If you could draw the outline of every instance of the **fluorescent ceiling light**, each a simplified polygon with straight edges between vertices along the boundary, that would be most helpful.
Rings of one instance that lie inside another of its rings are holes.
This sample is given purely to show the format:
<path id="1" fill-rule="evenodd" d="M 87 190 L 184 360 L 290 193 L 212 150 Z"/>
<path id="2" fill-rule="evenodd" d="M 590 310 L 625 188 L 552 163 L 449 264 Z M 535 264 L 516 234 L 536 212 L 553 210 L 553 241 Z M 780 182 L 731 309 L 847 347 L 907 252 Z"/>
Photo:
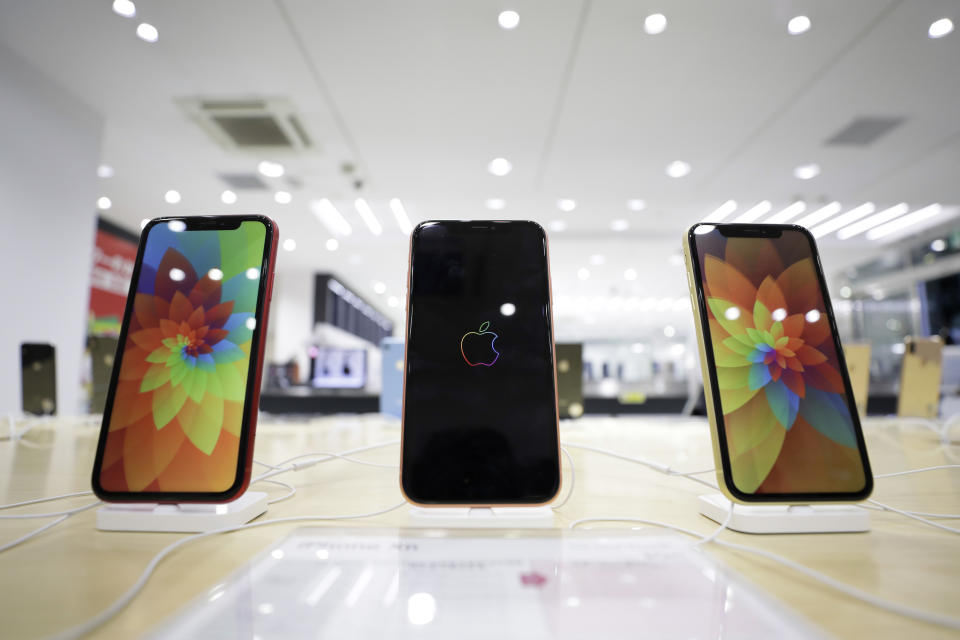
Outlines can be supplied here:
<path id="1" fill-rule="evenodd" d="M 798 225 L 810 228 L 839 213 L 842 208 L 841 203 L 834 201 L 814 211 L 796 222 Z"/>
<path id="2" fill-rule="evenodd" d="M 938 20 L 937 20 L 931 24 L 928 30 L 928 36 L 935 39 L 940 38 L 952 32 L 954 28 L 952 20 L 948 18 L 943 18 Z"/>
<path id="3" fill-rule="evenodd" d="M 567 223 L 562 220 L 553 220 L 548 225 L 549 229 L 554 232 L 564 232 L 567 228 Z"/>
<path id="4" fill-rule="evenodd" d="M 181 200 L 181 195 L 178 191 L 174 190 L 168 190 L 164 196 L 165 201 L 170 204 L 178 204 Z"/>
<path id="5" fill-rule="evenodd" d="M 267 177 L 276 178 L 283 176 L 285 172 L 285 169 L 283 165 L 279 163 L 268 161 L 261 161 L 258 165 L 258 171 L 263 175 Z"/>
<path id="6" fill-rule="evenodd" d="M 646 16 L 644 23 L 644 31 L 650 35 L 656 35 L 661 33 L 667 28 L 667 19 L 663 14 L 657 13 Z"/>
<path id="7" fill-rule="evenodd" d="M 724 220 L 736 210 L 738 204 L 733 200 L 728 200 L 722 204 L 716 209 L 704 218 L 702 221 L 708 223 L 716 223 Z"/>
<path id="8" fill-rule="evenodd" d="M 629 268 L 624 271 L 624 278 L 629 281 L 633 281 L 638 278 L 638 274 L 637 269 Z"/>
<path id="9" fill-rule="evenodd" d="M 793 173 L 796 178 L 803 180 L 808 180 L 813 178 L 820 174 L 821 170 L 820 166 L 814 162 L 809 164 L 801 165 L 795 168 Z"/>
<path id="10" fill-rule="evenodd" d="M 740 223 L 748 223 L 753 222 L 765 215 L 771 210 L 772 206 L 771 201 L 765 200 L 758 203 L 733 220 L 733 222 Z"/>
<path id="11" fill-rule="evenodd" d="M 644 209 L 646 205 L 645 201 L 641 199 L 631 199 L 627 201 L 627 208 L 632 211 L 640 211 Z"/>
<path id="12" fill-rule="evenodd" d="M 557 201 L 557 206 L 560 210 L 565 212 L 569 212 L 573 211 L 576 207 L 576 202 L 571 199 L 561 199 Z"/>
<path id="13" fill-rule="evenodd" d="M 115 13 L 124 17 L 134 17 L 136 13 L 136 8 L 134 3 L 130 0 L 115 0 L 112 4 L 112 8 Z"/>
<path id="14" fill-rule="evenodd" d="M 873 203 L 867 202 L 835 218 L 815 227 L 811 231 L 816 239 L 838 230 L 854 222 L 874 213 L 876 209 Z"/>
<path id="15" fill-rule="evenodd" d="M 112 202 L 110 198 L 105 196 L 103 196 L 97 199 L 97 208 L 101 210 L 107 210 L 111 208 Z"/>
<path id="16" fill-rule="evenodd" d="M 606 261 L 606 257 L 602 254 L 593 254 L 590 258 L 590 263 L 595 266 L 603 265 Z"/>
<path id="17" fill-rule="evenodd" d="M 237 194 L 230 190 L 224 190 L 221 194 L 221 201 L 225 204 L 232 204 L 236 203 L 237 199 Z"/>
<path id="18" fill-rule="evenodd" d="M 513 166 L 511 162 L 505 158 L 499 157 L 490 161 L 487 166 L 488 171 L 495 176 L 502 177 L 508 175 L 512 170 Z"/>
<path id="19" fill-rule="evenodd" d="M 154 43 L 158 41 L 158 30 L 152 25 L 148 23 L 142 23 L 137 27 L 136 32 L 137 36 L 143 40 L 150 43 Z"/>
<path id="20" fill-rule="evenodd" d="M 611 222 L 611 229 L 616 232 L 625 231 L 629 228 L 629 221 L 622 219 L 616 219 Z"/>
<path id="21" fill-rule="evenodd" d="M 906 214 L 909 209 L 907 203 L 900 203 L 867 218 L 856 222 L 838 231 L 838 238 L 844 240 L 864 232 L 875 227 L 890 221 L 902 215 Z"/>
<path id="22" fill-rule="evenodd" d="M 675 160 L 666 166 L 665 171 L 668 176 L 675 178 L 683 178 L 691 172 L 691 165 L 685 161 L 679 160 Z"/>
<path id="23" fill-rule="evenodd" d="M 582 281 L 589 279 L 590 275 L 589 269 L 585 268 L 580 268 L 577 272 L 577 277 Z"/>
<path id="24" fill-rule="evenodd" d="M 352 233 L 352 227 L 329 199 L 324 198 L 318 201 L 314 201 L 310 203 L 310 208 L 313 213 L 328 229 L 333 235 L 347 236 Z"/>
<path id="25" fill-rule="evenodd" d="M 485 201 L 485 206 L 489 209 L 495 211 L 499 211 L 504 209 L 506 205 L 505 200 L 498 198 L 490 198 Z"/>
<path id="26" fill-rule="evenodd" d="M 806 209 L 806 204 L 802 201 L 796 201 L 772 216 L 767 221 L 768 224 L 780 224 L 785 223 L 804 212 Z"/>
<path id="27" fill-rule="evenodd" d="M 357 198 L 354 203 L 355 208 L 361 217 L 367 227 L 373 235 L 381 235 L 383 230 L 382 225 L 376 217 L 367 202 L 362 198 Z"/>
<path id="28" fill-rule="evenodd" d="M 895 219 L 889 222 L 876 227 L 867 232 L 867 239 L 872 240 L 879 239 L 938 215 L 942 212 L 942 205 L 935 203 Z"/>
<path id="29" fill-rule="evenodd" d="M 512 30 L 518 26 L 520 18 L 518 13 L 511 10 L 500 12 L 498 18 L 498 22 L 501 27 L 506 30 Z"/>
<path id="30" fill-rule="evenodd" d="M 395 218 L 397 224 L 401 231 L 406 235 L 410 234 L 413 228 L 412 224 L 403 204 L 399 199 L 394 198 L 389 201 L 389 206 Z"/>
<path id="31" fill-rule="evenodd" d="M 114 169 L 110 165 L 104 164 L 100 164 L 97 169 L 97 173 L 98 177 L 103 178 L 111 178 L 114 174 Z"/>
<path id="32" fill-rule="evenodd" d="M 810 29 L 811 25 L 810 19 L 806 16 L 800 15 L 801 16 L 796 16 L 789 20 L 787 27 L 789 35 L 798 35 L 804 33 Z"/>
<path id="33" fill-rule="evenodd" d="M 292 200 L 292 196 L 289 192 L 285 191 L 277 191 L 274 195 L 274 199 L 276 203 L 281 204 L 289 204 Z"/>
<path id="34" fill-rule="evenodd" d="M 335 238 L 330 238 L 325 242 L 325 246 L 328 251 L 336 251 L 339 247 L 339 241 Z"/>

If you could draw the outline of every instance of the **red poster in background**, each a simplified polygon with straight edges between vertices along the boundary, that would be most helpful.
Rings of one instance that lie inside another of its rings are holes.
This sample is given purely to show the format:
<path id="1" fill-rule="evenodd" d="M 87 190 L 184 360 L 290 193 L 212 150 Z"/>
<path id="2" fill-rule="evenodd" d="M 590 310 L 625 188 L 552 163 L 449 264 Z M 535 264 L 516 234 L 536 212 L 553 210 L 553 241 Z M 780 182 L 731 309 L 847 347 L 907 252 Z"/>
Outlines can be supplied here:
<path id="1" fill-rule="evenodd" d="M 95 336 L 118 336 L 137 251 L 137 243 L 126 238 L 101 228 L 96 231 L 96 236 L 89 308 L 89 321 L 88 334 Z"/>

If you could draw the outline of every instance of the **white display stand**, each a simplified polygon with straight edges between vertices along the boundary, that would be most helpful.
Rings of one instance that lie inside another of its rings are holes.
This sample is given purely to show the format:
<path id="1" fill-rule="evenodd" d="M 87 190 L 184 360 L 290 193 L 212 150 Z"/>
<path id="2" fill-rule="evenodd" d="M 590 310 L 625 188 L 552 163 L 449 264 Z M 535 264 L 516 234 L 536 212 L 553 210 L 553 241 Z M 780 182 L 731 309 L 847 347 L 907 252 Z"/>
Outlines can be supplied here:
<path id="1" fill-rule="evenodd" d="M 522 528 L 545 529 L 554 527 L 554 513 L 550 506 L 538 507 L 491 507 L 457 508 L 439 507 L 433 508 L 411 507 L 409 511 L 409 526 L 419 528 Z"/>
<path id="2" fill-rule="evenodd" d="M 838 505 L 829 504 L 817 505 L 750 505 L 736 504 L 733 515 L 727 525 L 729 529 L 745 533 L 764 534 L 865 532 L 870 530 L 869 511 L 850 504 Z M 718 493 L 699 496 L 699 509 L 701 514 L 719 523 L 725 522 L 732 506 L 731 502 L 724 496 Z"/>
<path id="3" fill-rule="evenodd" d="M 202 532 L 244 524 L 265 513 L 267 509 L 267 494 L 263 492 L 247 491 L 232 502 L 217 504 L 186 503 L 182 504 L 135 503 L 125 504 L 109 504 L 98 509 L 96 515 L 96 529 L 107 531 L 179 532 Z"/>

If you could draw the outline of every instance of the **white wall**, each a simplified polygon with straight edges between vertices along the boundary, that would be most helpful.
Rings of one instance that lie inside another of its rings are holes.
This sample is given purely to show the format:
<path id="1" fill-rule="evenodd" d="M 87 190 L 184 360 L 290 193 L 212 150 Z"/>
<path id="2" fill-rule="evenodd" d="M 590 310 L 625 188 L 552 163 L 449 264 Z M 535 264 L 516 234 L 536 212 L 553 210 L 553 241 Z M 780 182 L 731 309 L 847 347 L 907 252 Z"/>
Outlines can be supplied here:
<path id="1" fill-rule="evenodd" d="M 56 347 L 58 413 L 75 414 L 84 409 L 85 399 L 80 390 L 81 363 L 84 344 L 96 220 L 97 176 L 102 119 L 90 108 L 37 71 L 9 49 L 0 44 L 0 247 L 0 318 L 0 413 L 20 412 L 19 343 L 24 342 L 50 342 Z"/>
<path id="2" fill-rule="evenodd" d="M 285 270 L 281 255 L 279 256 L 268 328 L 268 340 L 265 352 L 266 362 L 281 363 L 295 359 L 299 365 L 301 377 L 305 377 L 309 371 L 309 360 L 306 351 L 311 339 L 313 328 L 314 274 L 310 270 Z"/>

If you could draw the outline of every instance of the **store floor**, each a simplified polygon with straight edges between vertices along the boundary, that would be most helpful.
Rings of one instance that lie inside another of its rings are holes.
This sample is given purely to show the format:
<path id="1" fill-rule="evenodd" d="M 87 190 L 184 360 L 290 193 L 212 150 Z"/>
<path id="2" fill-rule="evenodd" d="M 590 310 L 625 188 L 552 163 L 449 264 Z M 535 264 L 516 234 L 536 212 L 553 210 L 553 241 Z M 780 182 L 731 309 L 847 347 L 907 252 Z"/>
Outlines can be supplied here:
<path id="1" fill-rule="evenodd" d="M 132 585 L 156 552 L 184 535 L 101 532 L 94 529 L 95 513 L 91 508 L 0 556 L 0 618 L 5 637 L 38 637 L 62 631 L 100 612 Z M 893 513 L 871 512 L 873 531 L 863 534 L 753 536 L 725 531 L 720 538 L 766 549 L 886 599 L 930 611 L 956 615 L 960 570 L 960 538 Z M 570 447 L 577 479 L 570 500 L 556 512 L 555 527 L 564 530 L 576 519 L 590 517 L 646 518 L 709 533 L 717 526 L 697 513 L 697 497 L 707 489 L 682 477 L 669 477 L 625 460 Z M 280 524 L 199 540 L 168 557 L 131 605 L 91 637 L 134 637 L 150 631 L 300 525 Z M 703 550 L 825 632 L 846 638 L 948 638 L 956 633 L 865 605 L 774 563 L 713 545 Z M 99 425 L 77 420 L 38 421 L 19 441 L 0 441 L 0 502 L 5 503 L 87 489 Z M 703 470 L 713 465 L 707 422 L 664 417 L 592 417 L 562 424 L 561 440 L 655 460 L 678 470 Z M 277 477 L 298 489 L 292 498 L 272 505 L 262 519 L 301 515 L 367 514 L 400 503 L 396 469 L 333 460 Z M 371 415 L 317 418 L 309 421 L 262 419 L 256 442 L 256 459 L 270 464 L 309 452 L 340 452 L 372 444 L 399 441 L 399 422 Z M 875 474 L 960 462 L 960 445 L 942 445 L 936 435 L 921 424 L 890 420 L 867 420 L 865 432 Z M 877 480 L 874 499 L 898 508 L 937 513 L 960 513 L 960 470 L 948 469 Z M 379 516 L 344 522 L 314 523 L 310 526 L 362 529 L 405 527 L 409 521 L 406 507 Z M 0 520 L 0 546 L 34 529 L 48 520 Z M 91 495 L 4 512 L 4 514 L 57 511 L 90 503 Z M 399 454 L 398 443 L 357 454 L 363 460 L 393 465 Z M 289 492 L 284 487 L 262 483 L 254 487 L 277 499 Z M 637 524 L 610 522 L 581 527 L 629 530 Z M 497 540 L 505 532 L 487 531 L 475 535 Z"/>

